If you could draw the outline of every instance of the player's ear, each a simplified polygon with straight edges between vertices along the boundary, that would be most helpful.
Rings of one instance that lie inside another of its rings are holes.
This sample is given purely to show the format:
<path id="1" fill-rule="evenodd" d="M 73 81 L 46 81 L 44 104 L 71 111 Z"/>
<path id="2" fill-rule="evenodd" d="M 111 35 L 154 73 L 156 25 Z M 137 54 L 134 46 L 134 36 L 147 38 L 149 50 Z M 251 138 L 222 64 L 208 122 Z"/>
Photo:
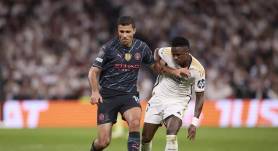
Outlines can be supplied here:
<path id="1" fill-rule="evenodd" d="M 133 33 L 134 35 L 136 32 L 136 28 L 134 28 Z"/>

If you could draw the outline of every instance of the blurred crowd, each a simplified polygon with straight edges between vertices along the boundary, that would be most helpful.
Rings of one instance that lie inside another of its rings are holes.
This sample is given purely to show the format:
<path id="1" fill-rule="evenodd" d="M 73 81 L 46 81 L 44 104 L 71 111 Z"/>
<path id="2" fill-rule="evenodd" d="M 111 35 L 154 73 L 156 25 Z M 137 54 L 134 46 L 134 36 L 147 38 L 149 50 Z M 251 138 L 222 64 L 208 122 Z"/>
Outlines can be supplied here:
<path id="1" fill-rule="evenodd" d="M 136 37 L 147 42 L 152 49 L 169 45 L 169 41 L 172 37 L 181 35 L 186 37 L 190 40 L 192 53 L 205 66 L 207 74 L 207 90 L 206 94 L 208 99 L 243 98 L 273 99 L 278 97 L 278 0 L 272 0 L 185 0 L 137 0 L 133 1 L 125 0 L 29 0 L 15 0 L 11 1 L 0 1 L 0 84 L 6 99 L 74 99 L 90 95 L 90 90 L 87 78 L 88 71 L 100 47 L 115 34 L 115 23 L 120 15 L 129 15 L 134 17 L 136 21 L 137 32 Z M 153 75 L 143 73 L 149 73 L 143 70 L 139 78 L 138 86 L 139 90 L 147 93 L 151 90 Z"/>

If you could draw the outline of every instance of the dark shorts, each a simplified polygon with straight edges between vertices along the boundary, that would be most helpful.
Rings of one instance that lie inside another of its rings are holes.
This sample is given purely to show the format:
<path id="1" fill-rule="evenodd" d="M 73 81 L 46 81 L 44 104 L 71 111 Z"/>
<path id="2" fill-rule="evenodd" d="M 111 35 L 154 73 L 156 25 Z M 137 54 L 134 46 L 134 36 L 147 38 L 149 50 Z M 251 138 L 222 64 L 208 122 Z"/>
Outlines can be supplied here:
<path id="1" fill-rule="evenodd" d="M 140 106 L 138 95 L 123 95 L 119 96 L 116 96 L 107 98 L 103 98 L 103 103 L 98 104 L 97 121 L 97 123 L 98 125 L 108 123 L 116 123 L 117 119 L 117 116 L 119 112 L 120 112 L 122 116 L 124 112 L 134 107 L 140 107 L 141 109 L 141 104 Z"/>

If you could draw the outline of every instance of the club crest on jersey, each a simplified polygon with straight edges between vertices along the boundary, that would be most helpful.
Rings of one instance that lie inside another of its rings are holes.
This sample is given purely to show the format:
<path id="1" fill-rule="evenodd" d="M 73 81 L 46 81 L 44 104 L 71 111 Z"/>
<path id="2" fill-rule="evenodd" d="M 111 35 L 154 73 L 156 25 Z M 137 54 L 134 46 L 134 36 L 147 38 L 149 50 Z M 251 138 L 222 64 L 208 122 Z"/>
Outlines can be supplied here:
<path id="1" fill-rule="evenodd" d="M 135 56 L 135 60 L 140 60 L 141 58 L 141 54 L 137 52 L 136 54 L 135 52 L 134 58 Z"/>
<path id="2" fill-rule="evenodd" d="M 125 53 L 125 59 L 126 61 L 130 61 L 132 57 L 132 54 L 130 53 Z"/>

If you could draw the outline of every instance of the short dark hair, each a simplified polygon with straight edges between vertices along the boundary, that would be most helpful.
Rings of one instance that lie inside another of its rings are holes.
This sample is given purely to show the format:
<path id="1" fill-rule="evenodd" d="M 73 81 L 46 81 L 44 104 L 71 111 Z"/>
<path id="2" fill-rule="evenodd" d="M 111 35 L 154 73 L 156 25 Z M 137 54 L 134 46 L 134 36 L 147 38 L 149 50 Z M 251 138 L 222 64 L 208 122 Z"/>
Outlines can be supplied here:
<path id="1" fill-rule="evenodd" d="M 135 24 L 134 19 L 130 16 L 123 16 L 119 17 L 117 24 L 117 26 L 120 25 L 125 25 L 123 26 L 130 25 L 131 24 L 133 28 L 135 28 Z"/>
<path id="2" fill-rule="evenodd" d="M 175 37 L 171 40 L 171 47 L 186 47 L 190 48 L 190 44 L 188 40 L 186 38 L 179 36 Z"/>

